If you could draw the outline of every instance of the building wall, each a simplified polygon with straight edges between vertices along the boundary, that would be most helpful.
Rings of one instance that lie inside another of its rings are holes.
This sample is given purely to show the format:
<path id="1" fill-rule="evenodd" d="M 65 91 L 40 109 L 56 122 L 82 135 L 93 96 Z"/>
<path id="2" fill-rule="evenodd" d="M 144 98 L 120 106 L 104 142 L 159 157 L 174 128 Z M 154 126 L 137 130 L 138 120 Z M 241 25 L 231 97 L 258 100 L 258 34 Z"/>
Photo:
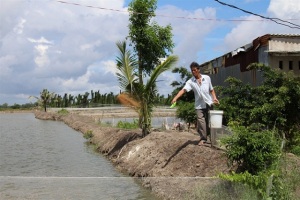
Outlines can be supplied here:
<path id="1" fill-rule="evenodd" d="M 263 79 L 262 76 L 262 72 L 260 71 L 254 70 L 246 71 L 241 73 L 239 64 L 231 66 L 224 68 L 226 67 L 222 67 L 218 68 L 218 73 L 216 74 L 210 74 L 211 79 L 214 86 L 226 86 L 225 80 L 229 77 L 233 77 L 238 79 L 242 81 L 243 83 L 253 85 L 251 86 L 256 86 L 261 84 Z"/>
<path id="2" fill-rule="evenodd" d="M 268 51 L 268 46 L 264 46 L 258 49 L 258 62 L 261 63 L 262 63 L 267 66 L 270 66 L 269 55 L 267 51 Z"/>
<path id="3" fill-rule="evenodd" d="M 298 36 L 298 38 L 294 37 L 288 38 L 290 37 L 272 37 L 271 41 L 270 39 L 268 45 L 269 45 L 269 49 L 267 49 L 271 52 L 274 51 L 279 52 L 277 51 L 284 52 L 295 52 L 300 51 L 300 40 Z"/>
<path id="4" fill-rule="evenodd" d="M 262 63 L 278 70 L 281 62 L 283 72 L 293 71 L 294 75 L 300 76 L 300 35 L 272 35 L 268 34 L 257 38 L 247 45 L 201 65 L 203 68 L 202 72 L 211 76 L 212 82 L 215 85 L 227 86 L 224 82 L 229 76 L 234 77 L 239 79 L 254 86 L 260 85 L 263 81 L 262 72 L 258 70 L 248 70 L 247 67 L 252 63 Z"/>
<path id="5" fill-rule="evenodd" d="M 282 56 L 270 55 L 269 58 L 270 66 L 273 68 L 281 69 L 279 67 L 280 60 L 282 63 L 282 71 L 286 72 L 291 71 L 293 71 L 295 75 L 300 76 L 300 56 Z M 290 70 L 290 62 L 292 62 L 292 67 Z"/>
<path id="6" fill-rule="evenodd" d="M 271 67 L 280 69 L 280 61 L 282 65 L 281 70 L 285 72 L 292 71 L 293 71 L 295 75 L 299 76 L 300 74 L 300 38 L 298 37 L 273 37 L 269 42 L 268 48 L 269 56 L 269 64 Z"/>

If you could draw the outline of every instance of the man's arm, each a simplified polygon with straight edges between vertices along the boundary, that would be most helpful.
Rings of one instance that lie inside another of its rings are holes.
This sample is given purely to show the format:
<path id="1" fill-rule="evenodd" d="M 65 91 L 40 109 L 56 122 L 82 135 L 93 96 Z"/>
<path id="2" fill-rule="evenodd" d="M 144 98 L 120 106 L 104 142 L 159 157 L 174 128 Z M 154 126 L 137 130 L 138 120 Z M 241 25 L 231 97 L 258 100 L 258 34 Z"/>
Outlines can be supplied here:
<path id="1" fill-rule="evenodd" d="M 186 91 L 187 90 L 183 89 L 182 90 L 181 89 L 173 99 L 171 102 L 172 104 L 176 102 L 178 98 L 180 98 Z"/>
<path id="2" fill-rule="evenodd" d="M 214 90 L 214 89 L 210 91 L 211 95 L 212 95 L 214 104 L 219 104 L 219 102 L 216 96 L 216 94 Z"/>

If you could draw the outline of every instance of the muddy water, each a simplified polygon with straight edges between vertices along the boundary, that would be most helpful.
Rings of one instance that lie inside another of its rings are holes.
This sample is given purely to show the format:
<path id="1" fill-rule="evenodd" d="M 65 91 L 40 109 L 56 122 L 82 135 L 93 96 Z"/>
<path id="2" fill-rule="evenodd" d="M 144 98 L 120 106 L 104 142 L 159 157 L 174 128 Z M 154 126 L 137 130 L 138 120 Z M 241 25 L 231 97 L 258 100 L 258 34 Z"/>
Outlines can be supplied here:
<path id="1" fill-rule="evenodd" d="M 157 199 L 149 191 L 141 187 L 138 181 L 131 177 L 127 177 L 115 170 L 111 163 L 104 157 L 98 153 L 94 152 L 93 147 L 87 144 L 81 133 L 72 129 L 61 122 L 37 120 L 32 113 L 15 114 L 0 114 L 0 199 L 10 200 L 15 199 L 41 199 L 45 200 L 64 199 L 133 199 L 131 200 L 142 199 L 148 200 Z"/>

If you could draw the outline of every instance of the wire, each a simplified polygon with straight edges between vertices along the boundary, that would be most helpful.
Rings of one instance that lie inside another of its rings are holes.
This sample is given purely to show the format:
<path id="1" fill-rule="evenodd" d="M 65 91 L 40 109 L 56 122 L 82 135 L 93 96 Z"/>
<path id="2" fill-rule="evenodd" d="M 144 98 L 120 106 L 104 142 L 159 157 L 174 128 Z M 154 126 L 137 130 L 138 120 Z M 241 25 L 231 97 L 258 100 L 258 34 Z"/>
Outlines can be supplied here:
<path id="1" fill-rule="evenodd" d="M 250 11 L 245 11 L 232 5 L 226 4 L 217 0 L 214 0 L 224 5 L 230 6 L 231 7 L 235 7 L 235 8 L 243 11 L 253 15 L 259 16 L 264 19 L 259 20 L 249 19 L 224 19 L 206 18 L 191 17 L 177 16 L 172 16 L 168 15 L 156 14 L 156 16 L 163 17 L 173 18 L 182 19 L 192 20 L 213 21 L 231 21 L 235 22 L 242 21 L 263 21 L 268 20 L 275 21 L 273 20 L 278 18 L 269 18 L 258 15 L 254 13 L 248 12 Z M 56 2 L 73 5 L 80 6 L 97 9 L 112 11 L 119 12 L 128 13 L 143 14 L 147 14 L 145 13 L 131 12 L 127 10 L 123 10 L 107 8 L 94 6 L 89 5 L 85 5 L 77 3 L 68 2 L 59 0 L 56 0 Z M 288 26 L 291 28 L 300 28 L 300 26 L 289 22 L 289 23 L 294 25 L 298 27 L 294 27 Z M 280 19 L 277 19 L 286 22 L 288 22 Z M 289 25 L 281 24 L 287 26 Z M 274 21 L 277 23 L 279 22 Z"/>
<path id="2" fill-rule="evenodd" d="M 128 13 L 128 11 L 121 10 L 115 9 L 106 8 L 93 6 L 87 5 L 83 5 L 78 3 L 74 3 L 63 1 L 58 0 L 55 2 L 57 2 L 65 4 L 69 4 L 78 6 L 82 6 L 90 8 L 94 8 L 98 9 L 107 10 L 120 12 L 124 12 Z"/>
<path id="3" fill-rule="evenodd" d="M 295 24 L 285 20 L 283 20 L 279 18 L 272 18 L 263 16 L 246 10 L 240 8 L 233 5 L 222 2 L 218 0 L 213 0 L 223 5 L 231 7 L 235 9 L 237 9 L 246 13 L 260 17 L 264 19 L 270 20 L 278 24 L 289 27 L 289 28 L 293 28 L 300 29 L 300 25 Z M 285 24 L 286 23 L 288 24 Z M 288 25 L 289 24 L 291 25 Z M 291 26 L 292 25 L 294 26 Z"/>

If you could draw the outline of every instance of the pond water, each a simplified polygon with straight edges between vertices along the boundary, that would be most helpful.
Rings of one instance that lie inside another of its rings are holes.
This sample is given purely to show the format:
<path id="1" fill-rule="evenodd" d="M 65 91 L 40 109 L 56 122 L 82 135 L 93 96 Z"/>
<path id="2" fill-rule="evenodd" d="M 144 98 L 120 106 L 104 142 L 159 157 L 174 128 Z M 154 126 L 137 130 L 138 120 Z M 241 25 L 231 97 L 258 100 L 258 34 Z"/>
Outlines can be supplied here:
<path id="1" fill-rule="evenodd" d="M 10 200 L 15 199 L 41 199 L 45 200 L 60 199 L 130 199 L 134 200 L 141 199 L 147 200 L 158 199 L 150 191 L 143 188 L 137 180 L 120 173 L 116 171 L 112 163 L 100 154 L 94 151 L 93 146 L 87 144 L 81 133 L 74 130 L 69 127 L 62 122 L 37 120 L 32 113 L 11 113 L 9 114 L 0 114 L 0 199 Z"/>

